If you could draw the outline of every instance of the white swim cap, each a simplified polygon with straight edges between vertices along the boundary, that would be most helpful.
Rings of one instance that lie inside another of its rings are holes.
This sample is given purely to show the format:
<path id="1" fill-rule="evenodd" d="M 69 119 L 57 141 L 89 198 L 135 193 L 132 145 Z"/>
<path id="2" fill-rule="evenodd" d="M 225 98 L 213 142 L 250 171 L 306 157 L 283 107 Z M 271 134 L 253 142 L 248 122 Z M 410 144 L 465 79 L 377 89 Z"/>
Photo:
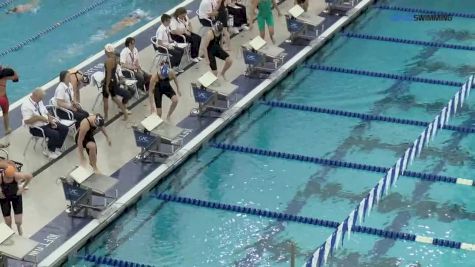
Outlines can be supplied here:
<path id="1" fill-rule="evenodd" d="M 104 48 L 106 52 L 111 53 L 115 52 L 115 48 L 112 44 L 108 43 L 110 44 L 106 44 Z"/>

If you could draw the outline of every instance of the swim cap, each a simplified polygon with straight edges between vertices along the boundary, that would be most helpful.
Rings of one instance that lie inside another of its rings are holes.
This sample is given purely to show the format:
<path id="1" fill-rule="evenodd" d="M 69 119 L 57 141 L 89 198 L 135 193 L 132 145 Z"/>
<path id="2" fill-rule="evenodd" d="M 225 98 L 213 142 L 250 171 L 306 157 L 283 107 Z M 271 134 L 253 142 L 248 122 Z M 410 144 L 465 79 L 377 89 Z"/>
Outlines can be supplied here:
<path id="1" fill-rule="evenodd" d="M 168 63 L 165 63 L 161 65 L 160 70 L 160 75 L 163 77 L 168 77 L 169 75 L 169 68 Z"/>
<path id="2" fill-rule="evenodd" d="M 6 169 L 4 171 L 4 175 L 8 177 L 13 177 L 16 172 L 17 171 L 15 167 L 11 165 L 8 165 Z"/>
<path id="3" fill-rule="evenodd" d="M 96 117 L 94 122 L 97 127 L 101 127 L 104 126 L 105 121 L 103 117 L 99 114 L 96 114 Z"/>

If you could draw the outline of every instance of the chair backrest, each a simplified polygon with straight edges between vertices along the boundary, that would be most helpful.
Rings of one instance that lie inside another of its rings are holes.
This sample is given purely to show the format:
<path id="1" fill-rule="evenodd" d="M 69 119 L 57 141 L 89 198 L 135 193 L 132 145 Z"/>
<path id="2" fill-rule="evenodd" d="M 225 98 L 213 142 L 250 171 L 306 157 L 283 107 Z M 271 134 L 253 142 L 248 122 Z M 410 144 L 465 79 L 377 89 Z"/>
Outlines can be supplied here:
<path id="1" fill-rule="evenodd" d="M 197 85 L 196 83 L 192 83 L 191 85 L 194 99 L 196 103 L 205 104 L 207 103 L 213 98 L 214 94 L 214 93 L 209 91 L 202 87 Z"/>
<path id="2" fill-rule="evenodd" d="M 299 32 L 303 29 L 304 25 L 304 24 L 290 16 L 286 15 L 286 20 L 287 30 L 291 33 L 295 33 Z"/>
<path id="3" fill-rule="evenodd" d="M 249 49 L 243 49 L 243 55 L 245 64 L 249 65 L 254 66 L 260 63 L 264 60 L 263 55 L 260 54 L 253 51 Z"/>
<path id="4" fill-rule="evenodd" d="M 91 79 L 93 83 L 97 88 L 99 90 L 101 90 L 102 86 L 102 83 L 105 77 L 105 73 L 101 71 L 96 71 L 98 72 L 93 73 L 91 77 L 93 79 Z"/>
<path id="5" fill-rule="evenodd" d="M 158 50 L 157 41 L 157 40 L 156 36 L 152 36 L 151 38 L 151 42 L 154 49 L 156 51 Z"/>
<path id="6" fill-rule="evenodd" d="M 54 96 L 49 100 L 49 105 L 56 106 L 57 106 L 57 102 Z"/>

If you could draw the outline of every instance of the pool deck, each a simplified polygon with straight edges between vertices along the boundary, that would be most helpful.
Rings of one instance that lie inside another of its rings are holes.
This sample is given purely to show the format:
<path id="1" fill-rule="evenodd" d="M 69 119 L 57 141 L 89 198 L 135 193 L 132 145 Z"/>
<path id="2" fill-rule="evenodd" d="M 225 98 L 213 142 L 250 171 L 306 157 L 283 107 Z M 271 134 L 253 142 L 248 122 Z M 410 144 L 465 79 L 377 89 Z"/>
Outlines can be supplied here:
<path id="1" fill-rule="evenodd" d="M 325 32 L 309 46 L 295 46 L 284 42 L 288 35 L 284 17 L 276 19 L 276 40 L 287 53 L 286 62 L 271 78 L 262 80 L 248 78 L 243 75 L 245 68 L 240 47 L 257 35 L 257 26 L 252 31 L 244 32 L 232 37 L 232 58 L 234 63 L 227 75 L 228 80 L 240 87 L 234 92 L 236 100 L 228 111 L 219 118 L 200 118 L 189 116 L 191 109 L 196 107 L 190 89 L 190 83 L 195 81 L 209 69 L 204 62 L 189 65 L 179 77 L 181 95 L 178 106 L 170 122 L 192 131 L 185 137 L 185 145 L 164 164 L 146 164 L 133 161 L 139 150 L 135 144 L 131 126 L 138 123 L 149 114 L 148 100 L 134 102 L 131 107 L 132 114 L 127 122 L 120 120 L 116 106 L 110 105 L 111 118 L 106 128 L 112 140 L 112 146 L 108 147 L 102 134 L 96 135 L 98 150 L 98 165 L 102 173 L 119 179 L 118 190 L 120 198 L 116 202 L 101 218 L 95 220 L 72 218 L 65 213 L 66 203 L 61 185 L 57 181 L 59 177 L 67 174 L 78 162 L 77 153 L 73 146 L 73 139 L 68 137 L 65 145 L 67 149 L 60 158 L 50 161 L 43 156 L 39 148 L 34 152 L 31 145 L 23 157 L 23 151 L 30 135 L 25 127 L 20 127 L 21 117 L 18 104 L 12 104 L 11 121 L 15 131 L 3 139 L 13 144 L 7 149 L 11 159 L 25 163 L 24 171 L 33 172 L 35 177 L 30 186 L 30 190 L 24 195 L 24 234 L 41 244 L 30 253 L 31 259 L 40 262 L 39 266 L 50 266 L 58 264 L 58 260 L 76 249 L 92 235 L 100 231 L 113 219 L 193 153 L 207 140 L 280 80 L 297 65 L 329 39 L 342 27 L 355 18 L 361 10 L 373 1 L 369 0 L 360 2 L 356 8 L 357 12 L 350 12 L 348 16 L 340 17 L 328 16 L 322 12 L 326 6 L 323 0 L 311 0 L 309 12 L 325 16 Z M 150 44 L 150 37 L 154 35 L 159 22 L 157 18 L 130 35 L 136 37 L 136 43 L 144 69 L 149 72 L 155 52 Z M 81 90 L 81 102 L 86 110 L 90 111 L 98 92 L 93 86 L 87 86 Z M 83 71 L 90 74 L 99 69 L 104 57 L 101 52 L 77 67 Z M 46 91 L 45 104 L 53 94 L 58 81 L 52 81 L 44 87 Z M 185 6 L 194 15 L 200 0 L 188 0 L 179 6 Z M 293 6 L 293 0 L 284 0 L 279 6 L 283 14 Z M 201 27 L 195 15 L 191 20 L 196 33 Z M 170 102 L 164 97 L 163 113 L 167 113 Z M 125 38 L 117 42 L 118 52 L 122 49 Z M 102 112 L 102 107 L 99 103 L 96 108 L 96 112 Z M 218 68 L 222 64 L 218 60 Z"/>

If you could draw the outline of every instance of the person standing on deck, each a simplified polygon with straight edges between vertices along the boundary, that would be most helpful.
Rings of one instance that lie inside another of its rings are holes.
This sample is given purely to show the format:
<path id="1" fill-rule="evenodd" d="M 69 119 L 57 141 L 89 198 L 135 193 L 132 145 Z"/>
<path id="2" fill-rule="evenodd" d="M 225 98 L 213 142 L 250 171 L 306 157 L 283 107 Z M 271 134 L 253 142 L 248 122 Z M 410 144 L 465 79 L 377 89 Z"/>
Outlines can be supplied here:
<path id="1" fill-rule="evenodd" d="M 11 229 L 12 222 L 11 213 L 12 207 L 13 209 L 15 222 L 19 235 L 23 235 L 22 226 L 22 215 L 23 211 L 22 194 L 27 188 L 27 186 L 33 177 L 31 174 L 19 172 L 16 168 L 14 162 L 4 160 L 0 160 L 0 205 L 5 222 Z"/>
<path id="2" fill-rule="evenodd" d="M 274 35 L 274 18 L 272 12 L 273 6 L 277 11 L 279 17 L 282 15 L 275 0 L 252 0 L 251 5 L 251 15 L 249 23 L 251 30 L 252 28 L 254 19 L 257 19 L 258 26 L 261 38 L 265 39 L 265 29 L 266 25 L 267 25 L 271 41 L 275 44 Z M 256 16 L 256 10 L 258 11 Z"/>
<path id="3" fill-rule="evenodd" d="M 11 133 L 12 129 L 10 128 L 9 121 L 9 101 L 7 95 L 6 89 L 6 85 L 8 80 L 12 80 L 14 82 L 18 82 L 19 80 L 17 73 L 12 69 L 10 68 L 5 68 L 1 69 L 0 67 L 0 106 L 2 110 L 5 134 L 7 135 Z"/>

